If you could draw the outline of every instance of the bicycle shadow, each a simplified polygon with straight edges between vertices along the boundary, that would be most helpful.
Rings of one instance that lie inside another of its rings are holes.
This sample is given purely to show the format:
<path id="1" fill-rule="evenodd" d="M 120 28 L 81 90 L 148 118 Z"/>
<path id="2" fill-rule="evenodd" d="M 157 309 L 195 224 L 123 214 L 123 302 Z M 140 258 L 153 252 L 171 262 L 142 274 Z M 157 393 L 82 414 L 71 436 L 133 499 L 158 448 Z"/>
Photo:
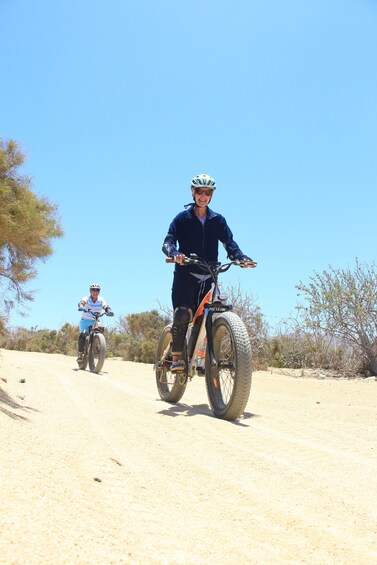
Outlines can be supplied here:
<path id="1" fill-rule="evenodd" d="M 208 404 L 190 405 L 183 403 L 176 403 L 178 404 L 171 405 L 167 408 L 160 411 L 157 413 L 165 416 L 176 417 L 184 416 L 185 417 L 200 416 L 204 416 L 218 419 L 213 413 Z M 230 424 L 237 425 L 241 427 L 250 427 L 246 424 L 242 422 L 246 420 L 260 416 L 249 412 L 245 412 L 240 420 L 229 421 Z M 161 401 L 158 398 L 157 401 Z"/>
<path id="2" fill-rule="evenodd" d="M 84 369 L 86 370 L 81 369 L 78 367 L 72 367 L 71 370 L 75 372 L 81 372 L 84 376 L 85 374 L 94 375 L 108 375 L 109 373 L 108 371 L 102 370 L 98 373 L 91 372 L 89 369 Z"/>

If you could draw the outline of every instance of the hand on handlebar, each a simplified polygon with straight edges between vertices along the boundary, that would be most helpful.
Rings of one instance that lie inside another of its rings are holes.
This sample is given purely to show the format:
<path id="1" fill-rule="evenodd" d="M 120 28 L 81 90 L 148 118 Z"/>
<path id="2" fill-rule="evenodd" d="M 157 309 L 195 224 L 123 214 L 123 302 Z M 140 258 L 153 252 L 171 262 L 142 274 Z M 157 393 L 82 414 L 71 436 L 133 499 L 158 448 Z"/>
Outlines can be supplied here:
<path id="1" fill-rule="evenodd" d="M 110 310 L 106 312 L 106 315 L 112 317 L 114 316 L 114 313 Z"/>
<path id="2" fill-rule="evenodd" d="M 243 268 L 255 268 L 257 267 L 257 263 L 250 258 L 246 256 L 239 258 L 239 263 L 242 269 Z"/>
<path id="3" fill-rule="evenodd" d="M 174 262 L 180 264 L 178 265 L 182 265 L 184 264 L 184 260 L 187 258 L 185 254 L 180 253 L 173 256 L 173 260 Z"/>

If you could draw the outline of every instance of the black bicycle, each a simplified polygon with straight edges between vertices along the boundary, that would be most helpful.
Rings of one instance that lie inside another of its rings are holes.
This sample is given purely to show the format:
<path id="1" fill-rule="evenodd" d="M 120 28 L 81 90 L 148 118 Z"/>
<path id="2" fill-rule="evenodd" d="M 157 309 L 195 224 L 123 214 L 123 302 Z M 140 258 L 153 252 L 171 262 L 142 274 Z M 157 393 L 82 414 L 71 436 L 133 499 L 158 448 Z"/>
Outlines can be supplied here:
<path id="1" fill-rule="evenodd" d="M 242 261 L 231 261 L 224 264 L 218 263 L 210 264 L 194 255 L 184 260 L 184 265 L 194 264 L 212 277 L 212 287 L 201 302 L 188 328 L 184 344 L 183 357 L 186 364 L 186 372 L 171 372 L 172 356 L 171 348 L 172 338 L 172 323 L 165 327 L 158 343 L 155 367 L 157 388 L 161 399 L 170 403 L 177 403 L 182 398 L 188 382 L 196 375 L 205 376 L 208 399 L 215 416 L 228 420 L 236 420 L 243 414 L 249 398 L 252 376 L 252 352 L 250 339 L 245 325 L 239 316 L 232 311 L 232 306 L 227 303 L 227 296 L 221 293 L 218 284 L 218 277 L 233 265 L 243 266 Z M 172 264 L 172 258 L 165 261 Z"/>
<path id="2" fill-rule="evenodd" d="M 81 308 L 80 306 L 79 311 L 88 312 L 93 316 L 94 323 L 89 328 L 89 334 L 86 335 L 85 341 L 85 345 L 82 359 L 78 361 L 79 370 L 85 370 L 89 362 L 89 370 L 94 373 L 99 373 L 103 367 L 106 355 L 106 342 L 104 334 L 104 327 L 100 321 L 100 318 L 105 315 L 110 315 L 105 312 L 96 312 L 89 309 Z"/>

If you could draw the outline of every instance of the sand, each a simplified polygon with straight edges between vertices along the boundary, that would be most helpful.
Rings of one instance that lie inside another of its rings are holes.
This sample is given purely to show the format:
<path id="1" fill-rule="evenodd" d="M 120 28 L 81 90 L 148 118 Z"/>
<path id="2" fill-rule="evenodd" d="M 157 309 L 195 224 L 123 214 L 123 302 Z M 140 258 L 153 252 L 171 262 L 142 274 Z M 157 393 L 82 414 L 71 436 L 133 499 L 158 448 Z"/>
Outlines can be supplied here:
<path id="1" fill-rule="evenodd" d="M 0 509 L 0 563 L 13 564 L 266 564 L 298 563 L 319 564 L 377 564 L 377 380 L 343 380 L 293 376 L 289 371 L 255 372 L 250 399 L 243 418 L 233 424 L 213 417 L 208 405 L 204 378 L 197 377 L 189 383 L 180 404 L 170 405 L 159 400 L 152 365 L 106 359 L 102 375 L 76 370 L 74 357 L 0 350 L 0 468 L 1 486 Z"/>

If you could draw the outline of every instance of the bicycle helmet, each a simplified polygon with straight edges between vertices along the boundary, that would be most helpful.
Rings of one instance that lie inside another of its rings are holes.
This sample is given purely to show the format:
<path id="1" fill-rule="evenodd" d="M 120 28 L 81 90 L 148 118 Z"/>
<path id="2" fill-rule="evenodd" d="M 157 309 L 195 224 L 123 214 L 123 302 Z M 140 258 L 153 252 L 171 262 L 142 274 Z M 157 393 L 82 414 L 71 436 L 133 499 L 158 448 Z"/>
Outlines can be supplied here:
<path id="1" fill-rule="evenodd" d="M 191 184 L 191 188 L 193 189 L 198 188 L 202 188 L 202 187 L 207 189 L 216 190 L 216 183 L 214 179 L 210 176 L 206 174 L 199 174 L 192 179 Z"/>
<path id="2" fill-rule="evenodd" d="M 100 285 L 98 283 L 94 283 L 90 285 L 90 290 L 96 290 L 100 291 L 101 289 Z"/>

